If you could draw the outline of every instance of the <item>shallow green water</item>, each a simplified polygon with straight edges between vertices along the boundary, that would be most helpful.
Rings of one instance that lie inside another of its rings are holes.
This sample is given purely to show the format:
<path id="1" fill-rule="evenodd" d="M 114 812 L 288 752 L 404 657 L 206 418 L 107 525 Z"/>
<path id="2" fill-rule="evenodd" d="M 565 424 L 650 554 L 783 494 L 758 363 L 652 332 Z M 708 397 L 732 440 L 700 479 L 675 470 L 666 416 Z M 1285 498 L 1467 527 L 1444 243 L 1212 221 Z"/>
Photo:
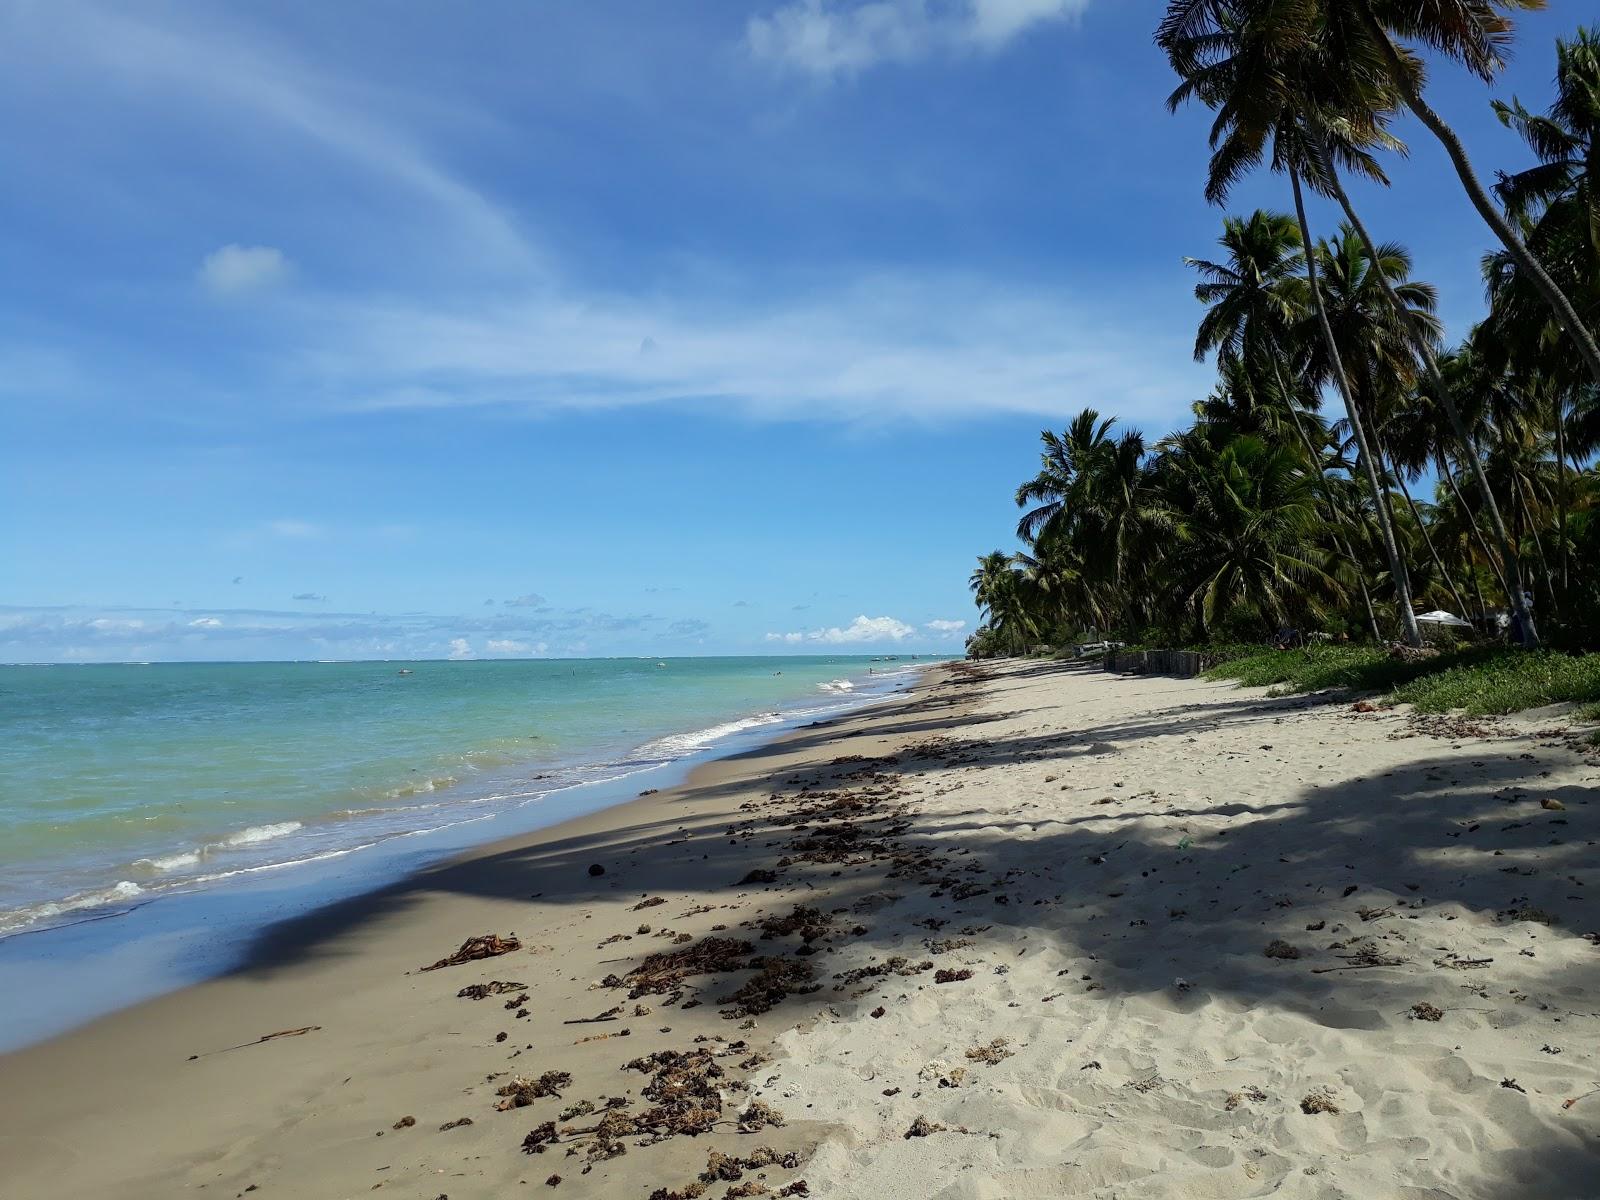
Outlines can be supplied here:
<path id="1" fill-rule="evenodd" d="M 0 667 L 0 933 L 178 886 L 353 850 L 378 840 L 477 819 L 573 785 L 647 769 L 797 712 L 835 708 L 909 663 L 842 657 L 380 663 L 182 664 Z"/>

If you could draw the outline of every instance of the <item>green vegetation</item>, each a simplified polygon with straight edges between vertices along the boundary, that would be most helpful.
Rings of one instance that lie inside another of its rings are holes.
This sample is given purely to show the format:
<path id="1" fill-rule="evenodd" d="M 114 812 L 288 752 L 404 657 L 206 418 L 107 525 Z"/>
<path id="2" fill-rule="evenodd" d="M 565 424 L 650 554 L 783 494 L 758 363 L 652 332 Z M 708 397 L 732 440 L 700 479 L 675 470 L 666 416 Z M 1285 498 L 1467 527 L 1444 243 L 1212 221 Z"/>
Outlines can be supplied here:
<path id="1" fill-rule="evenodd" d="M 1563 702 L 1596 702 L 1594 712 L 1600 717 L 1600 653 L 1576 656 L 1550 651 L 1525 652 L 1499 647 L 1466 649 L 1425 659 L 1400 660 L 1373 646 L 1323 646 L 1283 651 L 1258 648 L 1255 653 L 1233 659 L 1207 673 L 1213 678 L 1232 679 L 1249 686 L 1274 686 L 1286 693 L 1338 688 L 1380 693 L 1384 702 L 1410 704 L 1425 712 L 1463 711 L 1470 715 L 1494 715 Z"/>
<path id="2" fill-rule="evenodd" d="M 1600 354 L 1600 179 L 1600 33 L 1587 29 L 1557 43 L 1554 97 L 1543 113 L 1516 99 L 1492 107 L 1528 148 L 1486 191 L 1447 122 L 1427 104 L 1419 46 L 1489 82 L 1513 43 L 1513 14 L 1538 0 L 1442 0 L 1422 6 L 1390 0 L 1172 0 L 1155 36 L 1179 80 L 1170 105 L 1197 102 L 1215 111 L 1206 197 L 1220 206 L 1242 176 L 1264 165 L 1285 179 L 1288 211 L 1226 216 L 1214 259 L 1196 258 L 1197 358 L 1215 362 L 1215 387 L 1192 405 L 1193 423 L 1154 441 L 1087 407 L 1061 431 L 1042 432 L 1041 471 L 1018 489 L 1020 551 L 984 555 L 970 581 L 985 621 L 968 645 L 975 657 L 1108 639 L 1232 656 L 1235 669 L 1287 686 L 1413 689 L 1417 703 L 1490 710 L 1585 695 L 1589 659 L 1467 650 L 1421 666 L 1393 661 L 1379 647 L 1390 639 L 1422 645 L 1421 611 L 1439 608 L 1474 621 L 1479 642 L 1500 641 L 1498 617 L 1512 615 L 1509 643 L 1577 650 L 1600 646 Z M 1405 247 L 1373 238 L 1345 191 L 1348 176 L 1381 186 L 1406 149 L 1389 128 L 1404 109 L 1441 142 L 1496 245 L 1462 249 L 1483 265 L 1489 311 L 1457 346 L 1443 343 L 1435 288 L 1416 278 Z M 1289 630 L 1341 638 L 1285 666 L 1233 644 L 1272 641 Z M 1344 220 L 1320 239 L 1307 221 L 1307 191 L 1336 205 Z"/>

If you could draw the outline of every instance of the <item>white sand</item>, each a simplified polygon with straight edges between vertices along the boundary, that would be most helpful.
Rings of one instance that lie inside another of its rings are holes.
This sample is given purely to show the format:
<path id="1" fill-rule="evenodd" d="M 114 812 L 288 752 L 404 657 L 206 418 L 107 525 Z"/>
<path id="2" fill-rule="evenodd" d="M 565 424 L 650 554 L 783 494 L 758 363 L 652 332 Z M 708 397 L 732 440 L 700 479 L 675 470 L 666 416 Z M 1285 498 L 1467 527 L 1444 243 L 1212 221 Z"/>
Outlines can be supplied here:
<path id="1" fill-rule="evenodd" d="M 1600 757 L 1537 730 L 1553 717 L 1444 738 L 1418 734 L 1402 713 L 1353 713 L 1347 700 L 1283 699 L 1199 681 L 1117 678 L 1090 668 L 1020 663 L 952 679 L 938 672 L 914 694 L 698 770 L 687 785 L 473 854 L 268 932 L 231 975 L 116 1014 L 50 1043 L 0 1058 L 0 1199 L 353 1198 L 488 1200 L 807 1194 L 818 1197 L 1348 1198 L 1355 1200 L 1595 1200 L 1600 1197 L 1600 936 L 1600 853 Z M 653 1104 L 635 1056 L 713 1050 L 720 1114 L 698 1137 L 632 1131 L 601 1157 L 581 1115 L 541 1155 L 520 1154 L 523 1136 L 576 1102 L 622 1098 L 630 1115 Z M 636 1002 L 614 984 L 651 953 L 714 937 L 748 941 L 737 963 Z M 772 962 L 813 986 L 748 1019 L 731 995 Z M 525 947 L 505 957 L 419 974 L 415 969 L 486 931 L 520 933 Z M 512 1073 L 570 1072 L 563 1096 L 497 1112 L 497 1091 Z M 750 1157 L 763 1142 L 810 1158 L 700 1181 L 711 1153 Z M 754 1093 L 787 1114 L 786 1126 L 744 1135 L 735 1123 Z M 487 979 L 521 980 L 528 996 L 474 1002 L 456 992 Z M 761 925 L 804 905 L 799 927 Z M 1412 1018 L 1418 1003 L 1441 1009 L 1437 1022 Z M 1300 957 L 1266 957 L 1277 938 Z M 918 1117 L 936 1128 L 908 1140 Z"/>
<path id="2" fill-rule="evenodd" d="M 856 956 L 927 955 L 926 942 L 979 925 L 970 946 L 934 958 L 977 971 L 972 981 L 932 987 L 925 975 L 890 983 L 780 1040 L 783 1063 L 770 1087 L 789 1110 L 847 1126 L 805 1169 L 816 1194 L 864 1197 L 1413 1197 L 1600 1197 L 1600 992 L 1600 947 L 1578 935 L 1600 928 L 1600 857 L 1595 848 L 1600 762 L 1527 734 L 1492 740 L 1409 736 L 1406 719 L 1198 681 L 1122 679 L 1094 671 L 1006 667 L 953 741 L 976 757 L 914 772 L 915 839 L 972 850 L 1006 906 L 985 895 L 955 907 L 911 887 L 891 909 L 902 935 L 895 947 L 884 930 Z M 1314 974 L 1367 947 L 1403 965 Z M 1006 1037 L 1015 1055 L 993 1066 L 967 1061 L 966 1050 Z M 972 1130 L 904 1138 L 915 1117 Z M 1555 926 L 1496 915 L 1526 905 L 1557 917 Z M 1321 1091 L 1340 1111 L 1307 1115 L 1300 1101 Z M 1298 960 L 1263 956 L 1275 937 L 1300 949 Z M 1422 1001 L 1444 1010 L 1439 1022 L 1413 1019 L 1407 1010 Z M 1451 958 L 1493 960 L 1474 970 L 1435 965 Z M 932 916 L 951 920 L 934 935 L 911 923 Z M 877 1022 L 859 1015 L 879 1003 L 888 1010 Z M 959 1087 L 938 1083 L 965 1066 Z"/>

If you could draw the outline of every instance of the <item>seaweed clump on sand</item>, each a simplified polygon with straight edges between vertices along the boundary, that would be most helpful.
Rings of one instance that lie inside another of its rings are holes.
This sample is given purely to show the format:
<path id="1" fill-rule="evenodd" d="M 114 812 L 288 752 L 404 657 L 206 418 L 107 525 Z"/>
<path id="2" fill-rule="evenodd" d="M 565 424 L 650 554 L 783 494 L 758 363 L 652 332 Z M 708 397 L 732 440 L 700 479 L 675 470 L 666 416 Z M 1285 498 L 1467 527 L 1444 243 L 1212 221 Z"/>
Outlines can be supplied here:
<path id="1" fill-rule="evenodd" d="M 756 974 L 719 1002 L 731 1006 L 721 1010 L 723 1016 L 733 1019 L 763 1014 L 775 1007 L 790 995 L 813 994 L 821 989 L 821 985 L 813 982 L 815 973 L 808 963 L 795 959 L 770 956 L 755 960 Z"/>
<path id="2" fill-rule="evenodd" d="M 484 983 L 474 984 L 463 988 L 457 993 L 457 997 L 478 1001 L 493 995 L 524 990 L 528 985 L 521 982 L 495 980 Z"/>
<path id="3" fill-rule="evenodd" d="M 638 999 L 647 995 L 680 995 L 684 979 L 692 976 L 741 970 L 747 966 L 746 960 L 754 948 L 752 943 L 739 939 L 712 936 L 681 949 L 652 953 L 622 979 L 612 974 L 603 981 L 609 987 L 630 987 L 629 998 Z"/>
<path id="4" fill-rule="evenodd" d="M 504 1098 L 495 1106 L 498 1111 L 507 1111 L 529 1105 L 536 1099 L 547 1097 L 561 1098 L 561 1091 L 571 1085 L 572 1079 L 570 1073 L 562 1071 L 547 1071 L 536 1078 L 517 1076 L 495 1093 Z"/>
<path id="5" fill-rule="evenodd" d="M 498 956 L 521 949 L 521 942 L 514 934 L 503 938 L 498 935 L 489 934 L 484 936 L 469 937 L 454 954 L 439 960 L 429 966 L 421 967 L 420 971 L 430 971 Z"/>
<path id="6" fill-rule="evenodd" d="M 729 1155 L 713 1150 L 709 1152 L 706 1167 L 695 1180 L 678 1189 L 659 1188 L 650 1194 L 650 1200 L 696 1200 L 707 1195 L 711 1186 L 723 1182 L 739 1184 L 723 1193 L 724 1198 L 769 1195 L 781 1197 L 809 1197 L 810 1191 L 806 1180 L 796 1180 L 775 1191 L 768 1185 L 759 1181 L 742 1181 L 747 1171 L 760 1170 L 770 1167 L 791 1170 L 800 1166 L 801 1158 L 797 1152 L 780 1152 L 769 1146 L 760 1146 L 748 1156 Z"/>
<path id="7" fill-rule="evenodd" d="M 763 940 L 799 933 L 802 941 L 808 945 L 826 935 L 833 921 L 832 917 L 813 907 L 798 905 L 787 915 L 766 917 L 759 922 Z"/>
<path id="8" fill-rule="evenodd" d="M 631 1118 L 636 1133 L 655 1133 L 659 1137 L 682 1135 L 694 1136 L 710 1131 L 721 1118 L 724 1104 L 720 1082 L 726 1073 L 710 1051 L 704 1048 L 687 1051 L 664 1050 L 627 1062 L 623 1068 L 649 1074 L 650 1078 L 642 1090 L 643 1097 L 653 1106 Z"/>

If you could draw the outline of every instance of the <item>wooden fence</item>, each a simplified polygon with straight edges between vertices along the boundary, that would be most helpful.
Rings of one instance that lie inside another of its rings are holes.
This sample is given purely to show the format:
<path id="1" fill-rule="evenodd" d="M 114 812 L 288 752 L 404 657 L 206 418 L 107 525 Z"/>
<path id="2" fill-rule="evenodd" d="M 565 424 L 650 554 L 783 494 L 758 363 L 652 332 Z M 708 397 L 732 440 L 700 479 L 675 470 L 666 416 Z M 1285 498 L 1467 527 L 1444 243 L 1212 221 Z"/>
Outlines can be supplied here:
<path id="1" fill-rule="evenodd" d="M 1211 665 L 1206 656 L 1197 652 L 1177 650 L 1154 650 L 1150 651 L 1111 651 L 1104 656 L 1104 668 L 1110 672 L 1132 674 L 1155 674 L 1188 678 L 1198 676 Z"/>

